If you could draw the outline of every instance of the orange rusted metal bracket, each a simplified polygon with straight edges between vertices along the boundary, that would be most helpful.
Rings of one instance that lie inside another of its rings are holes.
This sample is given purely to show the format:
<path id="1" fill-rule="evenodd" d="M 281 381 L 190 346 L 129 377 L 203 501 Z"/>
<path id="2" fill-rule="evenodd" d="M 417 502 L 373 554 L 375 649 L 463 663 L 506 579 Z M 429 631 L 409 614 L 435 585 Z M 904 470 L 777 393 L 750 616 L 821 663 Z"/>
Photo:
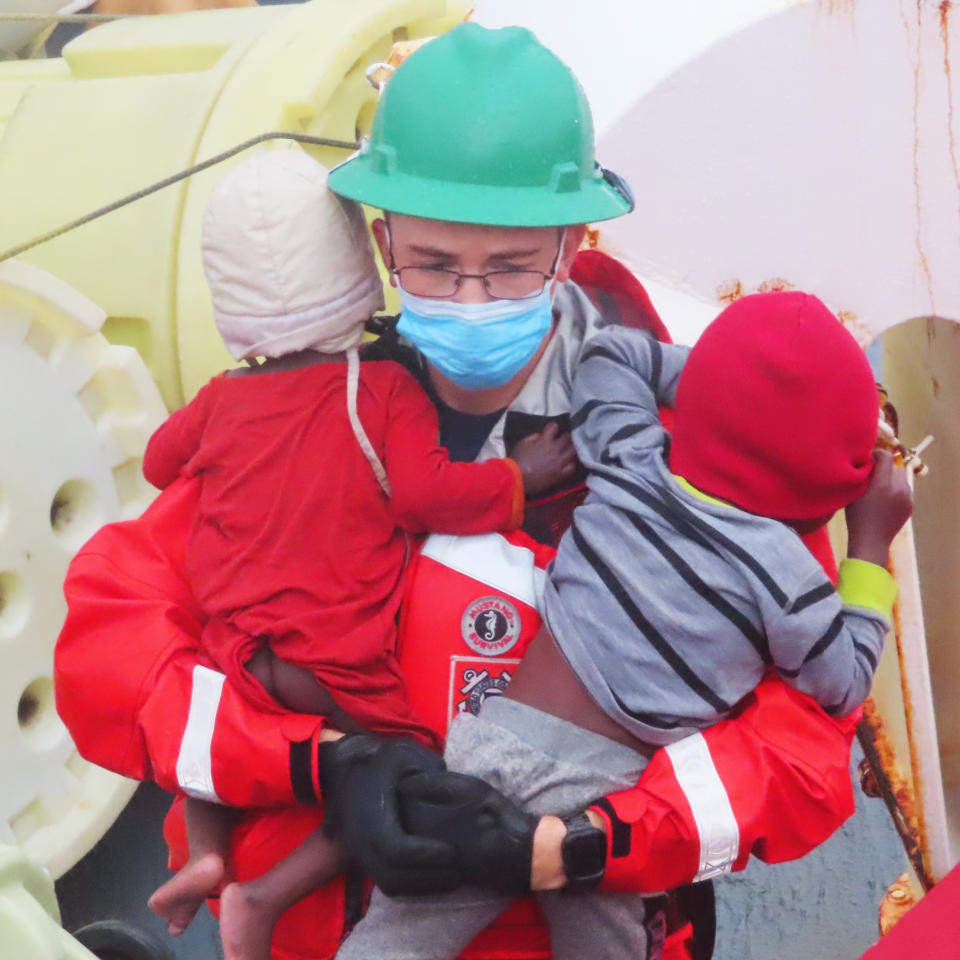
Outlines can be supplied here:
<path id="1" fill-rule="evenodd" d="M 925 864 L 919 839 L 919 827 L 914 807 L 912 792 L 907 785 L 894 783 L 891 778 L 892 764 L 883 765 L 882 755 L 890 748 L 886 742 L 881 718 L 869 698 L 864 706 L 864 718 L 858 726 L 857 736 L 864 752 L 868 775 L 861 764 L 860 774 L 861 786 L 867 795 L 881 797 L 887 807 L 896 830 L 901 839 L 909 861 L 925 891 L 930 890 L 934 884 Z"/>

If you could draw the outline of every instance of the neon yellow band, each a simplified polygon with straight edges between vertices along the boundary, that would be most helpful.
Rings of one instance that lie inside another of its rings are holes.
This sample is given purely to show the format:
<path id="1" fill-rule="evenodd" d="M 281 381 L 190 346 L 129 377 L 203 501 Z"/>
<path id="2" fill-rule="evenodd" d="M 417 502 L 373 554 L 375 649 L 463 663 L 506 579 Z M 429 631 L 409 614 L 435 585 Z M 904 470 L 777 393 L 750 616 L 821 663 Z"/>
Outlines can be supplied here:
<path id="1" fill-rule="evenodd" d="M 837 590 L 845 604 L 876 610 L 890 620 L 898 588 L 895 580 L 886 569 L 870 562 L 853 558 L 845 558 L 839 565 L 839 574 Z"/>
<path id="2" fill-rule="evenodd" d="M 705 501 L 728 508 L 737 509 L 731 504 L 723 501 L 707 494 L 690 484 L 685 478 L 674 473 L 673 476 L 680 486 L 689 493 Z"/>

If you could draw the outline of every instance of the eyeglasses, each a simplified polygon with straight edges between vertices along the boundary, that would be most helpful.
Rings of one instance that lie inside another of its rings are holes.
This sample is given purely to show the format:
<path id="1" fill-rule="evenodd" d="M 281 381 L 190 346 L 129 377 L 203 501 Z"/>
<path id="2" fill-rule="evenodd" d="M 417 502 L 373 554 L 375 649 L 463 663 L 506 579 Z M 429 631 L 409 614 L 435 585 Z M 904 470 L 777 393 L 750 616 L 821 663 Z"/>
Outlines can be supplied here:
<path id="1" fill-rule="evenodd" d="M 401 287 L 407 292 L 416 296 L 441 299 L 455 296 L 465 279 L 477 279 L 481 281 L 488 296 L 494 299 L 521 300 L 536 297 L 542 292 L 547 282 L 553 278 L 555 272 L 545 273 L 533 270 L 515 270 L 495 271 L 482 274 L 465 274 L 443 268 L 413 267 L 391 267 L 391 272 L 396 276 Z"/>

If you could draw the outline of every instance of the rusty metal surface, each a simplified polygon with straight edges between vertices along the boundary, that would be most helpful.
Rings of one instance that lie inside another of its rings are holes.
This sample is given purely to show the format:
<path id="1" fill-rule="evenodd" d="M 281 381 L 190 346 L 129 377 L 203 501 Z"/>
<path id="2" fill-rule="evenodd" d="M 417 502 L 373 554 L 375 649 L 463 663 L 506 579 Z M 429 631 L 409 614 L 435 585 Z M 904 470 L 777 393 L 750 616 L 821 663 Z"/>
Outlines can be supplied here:
<path id="1" fill-rule="evenodd" d="M 864 763 L 868 766 L 872 779 L 872 784 L 879 794 L 868 793 L 869 797 L 879 795 L 884 801 L 911 865 L 919 877 L 924 889 L 929 889 L 932 885 L 930 873 L 924 858 L 919 819 L 912 785 L 899 766 L 894 748 L 886 731 L 883 719 L 872 700 L 868 698 L 864 705 L 864 717 L 858 728 L 858 738 L 865 755 Z"/>
<path id="2" fill-rule="evenodd" d="M 925 827 L 920 799 L 925 786 L 918 759 L 919 749 L 915 740 L 914 707 L 909 684 L 904 682 L 904 638 L 899 610 L 895 605 L 893 615 L 897 660 L 901 681 L 899 689 L 908 744 L 907 757 L 897 750 L 886 724 L 872 697 L 864 705 L 864 717 L 858 729 L 858 737 L 865 754 L 865 763 L 873 780 L 864 787 L 869 796 L 868 786 L 875 787 L 888 808 L 895 828 L 902 842 L 909 861 L 924 891 L 929 890 L 937 880 L 931 865 L 929 834 Z M 903 767 L 909 761 L 909 771 Z"/>
<path id="3" fill-rule="evenodd" d="M 880 935 L 885 936 L 893 927 L 917 902 L 917 898 L 912 890 L 908 874 L 904 872 L 891 885 L 881 901 L 878 913 L 878 926 Z"/>

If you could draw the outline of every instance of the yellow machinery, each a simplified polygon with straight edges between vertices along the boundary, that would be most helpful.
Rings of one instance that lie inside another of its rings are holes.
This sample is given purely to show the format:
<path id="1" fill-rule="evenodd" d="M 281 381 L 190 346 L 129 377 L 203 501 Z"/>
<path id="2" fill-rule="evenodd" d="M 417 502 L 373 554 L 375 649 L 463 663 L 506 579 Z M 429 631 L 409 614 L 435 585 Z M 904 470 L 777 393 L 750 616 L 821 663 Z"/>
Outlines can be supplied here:
<path id="1" fill-rule="evenodd" d="M 231 364 L 213 324 L 199 257 L 199 220 L 219 167 L 190 178 L 0 265 L 0 360 L 5 412 L 0 440 L 6 452 L 0 472 L 0 695 L 0 766 L 19 773 L 0 785 L 0 840 L 14 842 L 57 877 L 79 859 L 106 830 L 134 787 L 79 758 L 54 710 L 50 655 L 65 612 L 59 586 L 73 552 L 101 523 L 140 513 L 153 494 L 140 475 L 140 457 L 150 432 L 217 370 Z M 464 16 L 465 7 L 436 0 L 315 0 L 302 5 L 200 11 L 191 14 L 120 20 L 94 29 L 69 44 L 62 59 L 0 62 L 0 249 L 7 248 L 266 131 L 292 131 L 352 141 L 368 127 L 377 95 L 364 76 L 368 63 L 386 58 L 396 40 L 436 34 Z M 329 165 L 345 157 L 344 150 L 322 149 L 315 154 Z"/>
<path id="2" fill-rule="evenodd" d="M 2 956 L 12 958 L 28 958 L 32 960 L 95 960 L 95 956 L 62 929 L 59 924 L 59 913 L 52 883 L 47 873 L 27 859 L 20 849 L 0 844 L 0 937 Z"/>

